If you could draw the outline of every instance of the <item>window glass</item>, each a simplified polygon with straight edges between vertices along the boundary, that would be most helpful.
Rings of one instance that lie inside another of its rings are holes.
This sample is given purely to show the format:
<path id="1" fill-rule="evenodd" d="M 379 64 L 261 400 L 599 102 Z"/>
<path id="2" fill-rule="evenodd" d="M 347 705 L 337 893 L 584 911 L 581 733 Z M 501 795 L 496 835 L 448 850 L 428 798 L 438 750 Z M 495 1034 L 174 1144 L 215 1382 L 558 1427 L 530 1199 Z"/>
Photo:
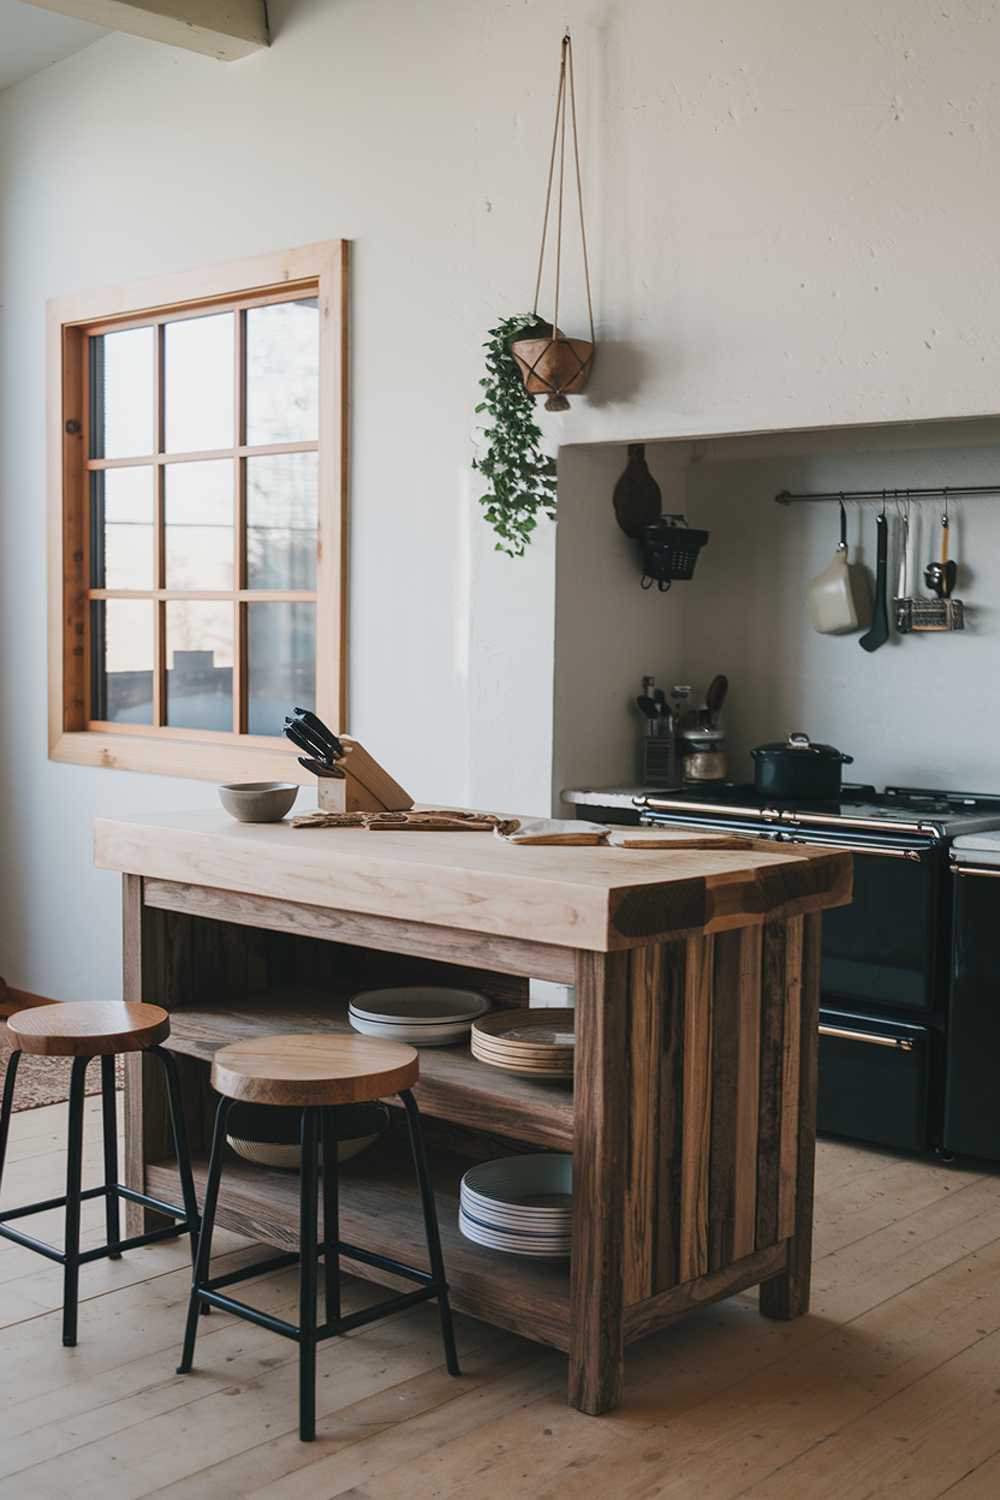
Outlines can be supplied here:
<path id="1" fill-rule="evenodd" d="M 172 600 L 166 602 L 166 721 L 168 725 L 203 730 L 233 730 L 233 605 L 228 601 Z"/>
<path id="2" fill-rule="evenodd" d="M 316 297 L 247 309 L 246 318 L 246 444 L 259 445 L 315 440 L 318 436 L 319 365 L 319 309 Z"/>
<path id="3" fill-rule="evenodd" d="M 91 583 L 93 587 L 117 590 L 150 590 L 154 585 L 154 517 L 155 471 L 149 466 L 129 467 L 94 471 L 91 475 Z"/>
<path id="4" fill-rule="evenodd" d="M 91 716 L 96 720 L 151 725 L 153 718 L 154 604 L 145 600 L 96 600 L 91 602 Z"/>
<path id="5" fill-rule="evenodd" d="M 165 584 L 169 590 L 231 590 L 234 586 L 233 522 L 234 510 L 234 460 L 224 459 L 170 464 L 165 465 L 164 515 L 165 519 Z"/>
<path id="6" fill-rule="evenodd" d="M 155 328 L 143 327 L 90 337 L 91 457 L 114 459 L 150 455 L 154 450 L 154 375 Z"/>
<path id="7" fill-rule="evenodd" d="M 222 313 L 167 322 L 164 329 L 164 374 L 165 444 L 167 453 L 182 453 L 229 448 L 234 445 L 235 376 L 234 363 L 234 313 Z"/>
<path id="8" fill-rule="evenodd" d="M 316 583 L 316 547 L 318 492 L 318 454 L 312 452 L 246 458 L 247 588 L 312 590 Z"/>
<path id="9" fill-rule="evenodd" d="M 285 715 L 294 707 L 315 709 L 315 607 L 312 603 L 262 602 L 248 605 L 248 732 L 257 735 L 281 735 Z"/>

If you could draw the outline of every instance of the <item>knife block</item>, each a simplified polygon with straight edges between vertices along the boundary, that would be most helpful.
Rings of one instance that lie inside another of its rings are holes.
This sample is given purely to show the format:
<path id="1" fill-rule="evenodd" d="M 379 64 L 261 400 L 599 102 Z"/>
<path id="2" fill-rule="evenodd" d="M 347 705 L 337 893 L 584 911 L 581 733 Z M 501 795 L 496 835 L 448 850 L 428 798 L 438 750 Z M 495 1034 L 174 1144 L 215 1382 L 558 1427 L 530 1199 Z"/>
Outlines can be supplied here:
<path id="1" fill-rule="evenodd" d="M 341 812 L 358 812 L 409 811 L 413 806 L 413 799 L 357 741 L 345 736 L 340 736 L 345 754 L 336 764 L 336 777 L 323 777 L 318 780 L 318 806 L 322 811 Z"/>

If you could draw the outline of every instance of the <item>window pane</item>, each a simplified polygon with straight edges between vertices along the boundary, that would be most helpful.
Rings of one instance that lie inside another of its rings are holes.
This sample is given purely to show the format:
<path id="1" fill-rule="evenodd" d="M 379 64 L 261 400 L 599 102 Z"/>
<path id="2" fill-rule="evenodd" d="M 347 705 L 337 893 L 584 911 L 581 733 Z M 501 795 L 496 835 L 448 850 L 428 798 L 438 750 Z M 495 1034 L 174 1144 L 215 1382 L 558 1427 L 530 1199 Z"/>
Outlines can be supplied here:
<path id="1" fill-rule="evenodd" d="M 227 448 L 234 446 L 234 404 L 235 382 L 234 359 L 234 314 L 225 313 L 171 322 L 165 325 L 165 350 L 164 359 L 166 451 L 175 453 Z"/>
<path id="2" fill-rule="evenodd" d="M 149 466 L 94 471 L 91 476 L 91 581 L 94 588 L 150 590 L 154 587 L 154 470 Z"/>
<path id="3" fill-rule="evenodd" d="M 246 443 L 255 445 L 316 440 L 318 436 L 319 351 L 319 301 L 313 298 L 247 309 L 246 318 Z"/>
<path id="4" fill-rule="evenodd" d="M 214 730 L 233 730 L 233 605 L 226 601 L 167 601 L 166 607 L 167 694 L 166 721 L 169 726 Z"/>
<path id="5" fill-rule="evenodd" d="M 233 543 L 234 465 L 230 459 L 165 465 L 165 582 L 168 589 L 216 590 L 234 588 Z"/>
<path id="6" fill-rule="evenodd" d="M 90 338 L 91 438 L 91 457 L 120 458 L 147 455 L 154 451 L 154 398 L 153 394 L 155 331 L 152 327 L 143 327 Z"/>
<path id="7" fill-rule="evenodd" d="M 316 585 L 316 548 L 318 469 L 318 454 L 311 452 L 246 459 L 247 575 L 247 587 L 254 589 L 314 589 Z"/>
<path id="8" fill-rule="evenodd" d="M 308 603 L 268 603 L 248 604 L 248 732 L 257 735 L 281 735 L 285 715 L 295 706 L 315 709 L 315 605 Z"/>
<path id="9" fill-rule="evenodd" d="M 91 602 L 91 624 L 92 718 L 98 720 L 151 725 L 153 716 L 154 608 L 152 601 L 111 600 Z"/>

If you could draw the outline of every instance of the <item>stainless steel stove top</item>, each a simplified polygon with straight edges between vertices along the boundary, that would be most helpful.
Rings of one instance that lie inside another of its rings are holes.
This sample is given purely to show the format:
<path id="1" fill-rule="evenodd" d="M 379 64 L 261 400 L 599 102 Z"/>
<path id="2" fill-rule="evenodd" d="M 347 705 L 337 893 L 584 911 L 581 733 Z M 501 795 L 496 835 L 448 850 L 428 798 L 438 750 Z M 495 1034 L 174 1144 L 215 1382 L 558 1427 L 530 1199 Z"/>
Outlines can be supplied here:
<path id="1" fill-rule="evenodd" d="M 872 785 L 845 785 L 839 801 L 822 803 L 764 802 L 752 786 L 729 783 L 668 791 L 644 799 L 649 813 L 667 812 L 759 822 L 765 826 L 887 830 L 903 833 L 920 833 L 941 839 L 1000 827 L 1000 795 L 953 792 L 947 790 L 891 786 L 880 792 Z"/>

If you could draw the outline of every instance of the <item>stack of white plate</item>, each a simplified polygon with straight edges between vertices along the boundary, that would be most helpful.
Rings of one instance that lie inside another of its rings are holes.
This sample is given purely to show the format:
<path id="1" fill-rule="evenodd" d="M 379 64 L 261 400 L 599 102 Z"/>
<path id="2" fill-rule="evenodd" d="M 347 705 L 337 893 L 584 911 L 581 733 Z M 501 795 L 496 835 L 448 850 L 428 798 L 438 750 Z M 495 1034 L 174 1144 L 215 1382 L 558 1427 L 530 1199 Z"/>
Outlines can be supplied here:
<path id="1" fill-rule="evenodd" d="M 564 1258 L 570 1255 L 572 1222 L 572 1156 L 565 1153 L 538 1153 L 489 1161 L 471 1168 L 462 1178 L 460 1193 L 459 1228 L 465 1237 L 481 1246 L 531 1258 Z"/>
<path id="2" fill-rule="evenodd" d="M 362 992 L 350 1000 L 348 1013 L 351 1026 L 361 1033 L 418 1047 L 452 1045 L 465 1040 L 475 1019 L 483 1015 L 490 1008 L 487 997 L 472 991 L 434 986 L 405 986 Z"/>

